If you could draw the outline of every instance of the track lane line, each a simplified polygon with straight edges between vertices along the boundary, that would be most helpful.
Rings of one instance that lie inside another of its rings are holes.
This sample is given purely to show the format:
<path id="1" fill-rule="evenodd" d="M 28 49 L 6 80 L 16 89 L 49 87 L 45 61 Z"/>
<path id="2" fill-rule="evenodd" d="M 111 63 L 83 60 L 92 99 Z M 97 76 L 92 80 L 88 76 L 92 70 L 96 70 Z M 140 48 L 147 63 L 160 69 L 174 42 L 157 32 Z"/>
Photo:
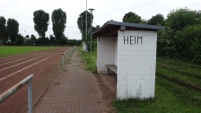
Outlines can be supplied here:
<path id="1" fill-rule="evenodd" d="M 41 60 L 30 65 L 17 71 L 13 73 L 8 75 L 5 77 L 0 78 L 0 81 L 4 80 L 20 72 L 33 66 L 39 63 L 41 63 L 41 62 L 46 60 L 49 59 L 49 58 L 54 56 L 58 54 L 55 54 L 53 55 Z"/>
<path id="2" fill-rule="evenodd" d="M 38 58 L 43 57 L 41 56 L 34 58 L 26 61 L 24 62 L 19 63 L 8 67 L 1 69 L 0 72 L 10 68 L 18 66 L 25 63 L 29 62 Z"/>
<path id="3" fill-rule="evenodd" d="M 7 57 L 9 58 L 7 59 L 5 59 L 1 60 L 0 58 L 0 63 L 14 60 L 19 58 L 24 57 L 31 55 L 44 54 L 42 53 L 31 53 L 29 54 L 23 54 L 20 56 L 15 57 L 17 58 L 12 58 L 13 57 L 11 56 Z M 50 54 L 52 53 L 47 53 Z M 10 57 L 11 57 L 10 59 L 9 57 Z"/>
<path id="4" fill-rule="evenodd" d="M 18 61 L 23 59 L 27 59 L 25 58 L 19 58 L 21 59 L 14 60 L 10 62 L 5 62 L 7 63 L 0 64 L 0 66 L 4 65 Z"/>
<path id="5" fill-rule="evenodd" d="M 10 60 L 13 60 L 12 56 L 7 56 L 9 57 L 5 57 L 9 59 L 0 60 L 0 64 L 2 62 L 6 62 Z M 13 59 L 19 58 L 23 56 L 29 55 L 27 54 L 22 54 L 21 56 L 17 56 L 17 57 Z"/>

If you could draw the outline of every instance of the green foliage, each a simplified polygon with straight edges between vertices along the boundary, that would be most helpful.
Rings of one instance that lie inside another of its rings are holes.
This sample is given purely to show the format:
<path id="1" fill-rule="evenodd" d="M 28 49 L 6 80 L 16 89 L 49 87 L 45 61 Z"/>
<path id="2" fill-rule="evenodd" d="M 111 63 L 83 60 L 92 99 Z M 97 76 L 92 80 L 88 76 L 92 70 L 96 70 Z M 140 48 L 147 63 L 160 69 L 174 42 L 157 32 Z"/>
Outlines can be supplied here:
<path id="1" fill-rule="evenodd" d="M 24 46 L 5 46 L 1 48 L 0 49 L 0 54 L 1 52 L 0 57 L 10 56 L 19 54 L 23 54 L 31 52 L 40 51 L 44 50 L 51 49 L 50 47 L 41 47 L 43 46 L 38 47 Z"/>
<path id="2" fill-rule="evenodd" d="M 9 18 L 7 22 L 7 30 L 8 36 L 9 36 L 11 41 L 14 42 L 16 42 L 17 37 L 19 30 L 19 23 L 14 19 Z"/>
<path id="3" fill-rule="evenodd" d="M 81 46 L 82 42 L 81 40 L 72 39 L 68 39 L 67 44 L 68 45 L 73 46 L 77 45 L 75 46 Z"/>
<path id="4" fill-rule="evenodd" d="M 45 33 L 47 30 L 49 19 L 49 14 L 42 10 L 38 10 L 33 13 L 34 18 L 33 19 L 34 23 L 34 27 L 36 31 L 37 31 L 39 35 L 42 39 L 42 43 L 43 41 L 44 43 Z"/>
<path id="5" fill-rule="evenodd" d="M 91 55 L 90 52 L 82 52 L 82 48 L 80 47 L 78 47 L 78 52 L 79 50 L 82 60 L 82 62 L 86 64 L 86 70 L 90 71 L 94 73 L 97 73 L 96 62 L 97 55 L 97 51 L 93 51 Z"/>
<path id="6" fill-rule="evenodd" d="M 184 29 L 177 34 L 179 44 L 178 48 L 178 52 L 177 53 L 181 55 L 181 57 L 188 59 L 190 59 L 194 61 L 195 62 L 200 63 L 201 57 L 200 58 L 201 54 L 201 26 L 200 24 L 196 24 L 194 25 L 186 26 Z"/>
<path id="7" fill-rule="evenodd" d="M 87 41 L 90 39 L 88 38 L 90 35 L 91 30 L 90 32 L 91 25 L 93 21 L 93 16 L 90 12 L 86 11 L 88 12 L 84 11 L 79 15 L 77 22 L 78 26 L 78 27 L 82 35 L 82 39 L 83 41 Z M 86 21 L 87 23 L 87 38 L 86 35 Z M 86 18 L 86 12 L 87 14 L 87 21 Z M 92 17 L 92 21 L 91 19 Z"/>
<path id="8" fill-rule="evenodd" d="M 62 37 L 62 38 L 58 40 L 57 39 L 57 44 L 60 45 L 67 45 L 67 38 L 63 36 Z"/>
<path id="9" fill-rule="evenodd" d="M 174 30 L 175 31 L 182 30 L 185 26 L 190 25 L 192 25 L 196 23 L 196 19 L 197 13 L 198 12 L 187 9 L 177 9 L 179 10 L 174 10 L 169 13 L 167 17 L 166 23 L 166 27 L 167 26 Z"/>
<path id="10" fill-rule="evenodd" d="M 141 17 L 138 15 L 132 12 L 129 12 L 125 14 L 123 18 L 123 22 L 134 23 L 141 23 Z"/>
<path id="11" fill-rule="evenodd" d="M 152 18 L 148 20 L 148 24 L 155 25 L 161 25 L 161 26 L 165 25 L 165 23 L 164 16 L 162 14 L 158 14 L 154 16 L 152 16 Z"/>
<path id="12" fill-rule="evenodd" d="M 22 35 L 20 34 L 18 34 L 16 44 L 18 45 L 22 45 L 24 43 L 24 39 Z"/>
<path id="13" fill-rule="evenodd" d="M 2 16 L 0 16 L 0 41 L 7 41 L 6 34 L 6 19 Z"/>
<path id="14" fill-rule="evenodd" d="M 180 9 L 171 11 L 167 16 L 165 30 L 159 32 L 158 37 L 158 55 L 181 59 L 195 62 L 200 63 L 201 61 L 201 52 L 200 48 L 201 38 L 200 40 L 201 34 L 200 32 L 201 28 L 200 24 L 201 20 L 201 16 L 200 12 L 188 9 L 184 8 L 186 9 Z"/>
<path id="15" fill-rule="evenodd" d="M 65 27 L 67 17 L 65 12 L 61 9 L 59 9 L 61 8 L 57 9 L 52 12 L 52 16 L 51 19 L 52 17 L 53 31 L 55 36 L 58 42 L 58 43 L 62 43 L 62 41 L 66 40 L 64 37 L 64 33 L 63 33 L 65 29 L 66 25 Z"/>
<path id="16" fill-rule="evenodd" d="M 31 40 L 34 40 L 35 42 L 36 38 L 35 35 L 32 34 L 31 36 Z"/>

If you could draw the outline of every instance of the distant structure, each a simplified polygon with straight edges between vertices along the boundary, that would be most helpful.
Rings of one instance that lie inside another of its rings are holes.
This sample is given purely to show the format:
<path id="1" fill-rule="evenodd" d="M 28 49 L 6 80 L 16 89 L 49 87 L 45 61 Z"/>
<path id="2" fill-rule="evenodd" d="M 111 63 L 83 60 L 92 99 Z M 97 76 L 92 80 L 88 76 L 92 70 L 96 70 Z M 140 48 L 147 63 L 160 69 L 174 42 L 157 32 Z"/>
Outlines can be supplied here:
<path id="1" fill-rule="evenodd" d="M 24 45 L 27 46 L 35 46 L 35 41 L 30 39 L 24 39 Z"/>

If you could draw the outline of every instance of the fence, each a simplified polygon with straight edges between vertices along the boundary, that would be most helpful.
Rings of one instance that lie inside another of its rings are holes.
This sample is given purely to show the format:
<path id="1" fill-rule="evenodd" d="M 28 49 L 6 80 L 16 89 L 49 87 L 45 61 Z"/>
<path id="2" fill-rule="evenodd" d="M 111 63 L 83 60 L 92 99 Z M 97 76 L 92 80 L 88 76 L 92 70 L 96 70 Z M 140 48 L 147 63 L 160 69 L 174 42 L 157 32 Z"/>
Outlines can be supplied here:
<path id="1" fill-rule="evenodd" d="M 72 47 L 62 54 L 62 67 L 64 71 L 64 67 L 66 66 L 64 66 L 67 61 L 73 53 L 75 51 L 76 47 L 77 46 Z"/>
<path id="2" fill-rule="evenodd" d="M 32 113 L 32 87 L 31 80 L 33 76 L 33 74 L 30 75 L 21 81 L 19 82 L 9 89 L 1 94 L 0 97 L 0 104 L 13 94 L 23 86 L 27 83 L 28 83 L 28 113 Z"/>

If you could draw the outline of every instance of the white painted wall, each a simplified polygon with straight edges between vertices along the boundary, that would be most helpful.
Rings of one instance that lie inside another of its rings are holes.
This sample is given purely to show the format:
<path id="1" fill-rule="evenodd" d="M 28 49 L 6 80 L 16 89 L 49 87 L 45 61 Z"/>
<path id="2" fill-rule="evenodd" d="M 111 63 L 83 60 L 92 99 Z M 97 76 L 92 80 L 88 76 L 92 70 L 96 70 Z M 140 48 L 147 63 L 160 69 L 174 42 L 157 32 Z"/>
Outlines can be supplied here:
<path id="1" fill-rule="evenodd" d="M 98 73 L 102 73 L 105 72 L 103 73 L 107 72 L 107 70 L 106 65 L 109 64 L 115 64 L 115 40 L 118 38 L 116 37 L 98 37 L 97 42 L 97 69 Z"/>
<path id="2" fill-rule="evenodd" d="M 117 79 L 117 98 L 119 99 L 138 98 L 143 99 L 152 97 L 153 99 L 155 92 L 155 77 L 156 57 L 156 52 L 157 36 L 157 32 L 153 31 L 118 31 L 118 39 L 117 44 L 118 42 L 117 53 L 117 68 L 118 66 L 117 74 L 118 72 Z M 142 36 L 142 45 L 140 39 L 138 43 L 139 44 L 135 44 L 135 40 L 136 39 L 132 38 L 136 36 Z M 134 36 L 132 37 L 131 38 L 131 43 L 127 44 L 127 41 L 125 41 L 124 36 Z"/>
<path id="3" fill-rule="evenodd" d="M 116 37 L 115 40 L 115 58 L 114 56 L 115 60 L 115 63 L 114 63 L 117 67 L 117 51 L 118 53 L 117 48 L 117 41 L 118 41 Z"/>

